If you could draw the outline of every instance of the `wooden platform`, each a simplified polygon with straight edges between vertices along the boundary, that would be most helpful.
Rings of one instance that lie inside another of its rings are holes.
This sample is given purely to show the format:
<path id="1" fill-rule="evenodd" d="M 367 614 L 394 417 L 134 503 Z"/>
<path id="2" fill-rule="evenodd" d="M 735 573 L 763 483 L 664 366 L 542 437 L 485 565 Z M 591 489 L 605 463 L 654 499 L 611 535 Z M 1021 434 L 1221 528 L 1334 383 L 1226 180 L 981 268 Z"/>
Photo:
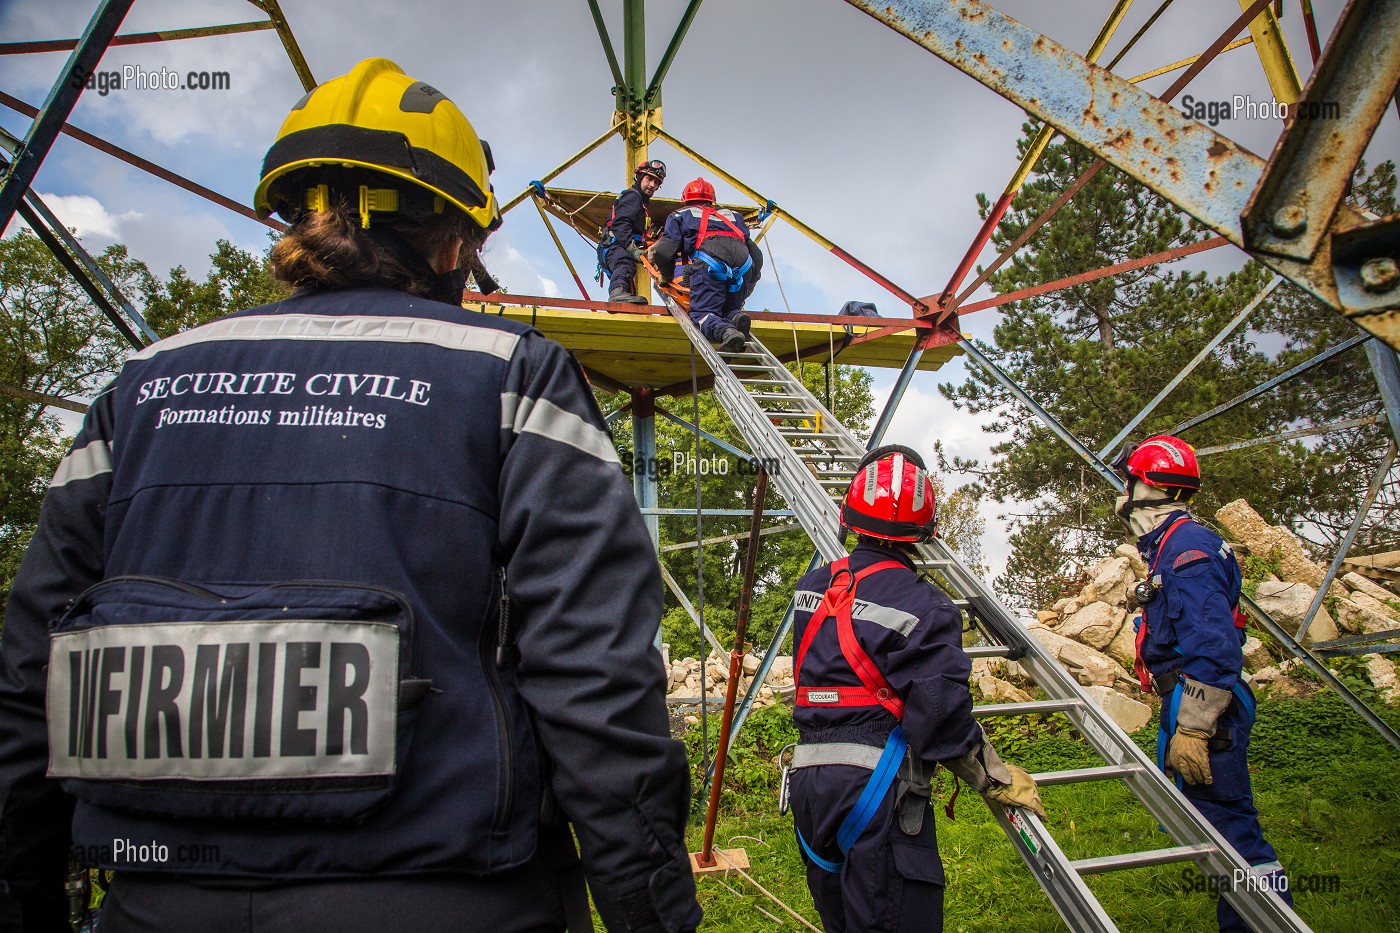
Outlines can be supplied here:
<path id="1" fill-rule="evenodd" d="M 689 382 L 692 350 L 678 323 L 668 313 L 619 313 L 561 308 L 467 302 L 467 307 L 531 324 L 572 352 L 587 369 L 628 387 L 662 387 Z M 916 337 L 913 330 L 842 348 L 847 333 L 844 326 L 782 321 L 763 321 L 755 318 L 752 332 L 779 358 L 796 353 L 802 362 L 824 363 L 835 349 L 837 363 L 866 367 L 900 368 L 905 364 Z M 919 364 L 920 371 L 935 371 L 961 351 L 955 344 L 927 349 Z M 699 378 L 709 375 L 709 370 L 697 354 L 696 367 Z M 881 318 L 880 324 L 887 326 L 897 320 Z M 858 326 L 853 329 L 857 337 L 867 329 Z"/>

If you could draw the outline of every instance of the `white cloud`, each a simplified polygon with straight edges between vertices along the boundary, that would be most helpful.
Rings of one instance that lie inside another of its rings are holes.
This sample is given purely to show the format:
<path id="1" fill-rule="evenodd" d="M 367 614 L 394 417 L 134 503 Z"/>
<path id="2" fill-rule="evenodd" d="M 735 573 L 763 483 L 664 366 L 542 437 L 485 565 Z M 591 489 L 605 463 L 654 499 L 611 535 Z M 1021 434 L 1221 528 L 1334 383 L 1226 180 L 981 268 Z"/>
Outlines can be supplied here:
<path id="1" fill-rule="evenodd" d="M 144 214 L 134 210 L 113 214 L 97 198 L 87 195 L 61 195 L 50 193 L 40 193 L 40 197 L 65 227 L 74 231 L 79 238 L 94 237 L 110 242 L 117 242 L 122 240 L 121 226 L 130 222 L 142 220 Z"/>

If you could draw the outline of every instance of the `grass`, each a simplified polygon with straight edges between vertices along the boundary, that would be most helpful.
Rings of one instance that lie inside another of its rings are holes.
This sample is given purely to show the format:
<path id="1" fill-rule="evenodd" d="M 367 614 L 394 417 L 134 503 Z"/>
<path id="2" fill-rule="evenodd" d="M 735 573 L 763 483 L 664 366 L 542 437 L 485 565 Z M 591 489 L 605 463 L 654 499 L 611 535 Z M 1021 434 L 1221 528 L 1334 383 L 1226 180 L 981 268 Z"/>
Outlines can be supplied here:
<path id="1" fill-rule="evenodd" d="M 1337 875 L 1337 891 L 1294 891 L 1298 912 L 1316 932 L 1400 929 L 1400 854 L 1392 836 L 1400 821 L 1400 752 L 1396 752 L 1330 693 L 1309 698 L 1261 700 L 1251 753 L 1254 789 L 1264 828 L 1292 877 Z M 936 805 L 939 844 L 947 878 L 944 928 L 948 931 L 1062 931 L 1066 928 L 978 796 L 965 792 L 958 798 L 956 820 L 950 822 Z M 819 927 L 808 893 L 790 819 L 778 816 L 774 796 L 778 772 L 771 759 L 793 734 L 787 710 L 775 708 L 756 713 L 741 739 L 741 765 L 730 770 L 716 833 L 717 846 L 745 848 L 751 863 L 750 876 Z M 1071 858 L 1164 847 L 1172 843 L 1120 782 L 1098 782 L 1043 789 L 1051 833 Z M 1122 930 L 1181 933 L 1215 929 L 1214 898 L 1200 888 L 1204 878 L 1193 868 L 1178 864 L 1088 877 L 1088 885 Z M 744 879 L 711 874 L 696 879 L 708 931 L 792 930 L 800 926 Z M 1035 772 L 1101 764 L 1059 716 L 1017 728 L 1000 728 L 995 741 L 1015 749 L 1005 757 Z M 692 852 L 701 848 L 705 802 L 698 801 L 687 839 Z M 1155 747 L 1155 722 L 1133 737 L 1144 748 Z M 1377 707 L 1391 724 L 1400 727 L 1400 710 Z M 686 736 L 698 761 L 697 728 Z M 764 916 L 760 908 L 783 919 L 780 924 Z"/>

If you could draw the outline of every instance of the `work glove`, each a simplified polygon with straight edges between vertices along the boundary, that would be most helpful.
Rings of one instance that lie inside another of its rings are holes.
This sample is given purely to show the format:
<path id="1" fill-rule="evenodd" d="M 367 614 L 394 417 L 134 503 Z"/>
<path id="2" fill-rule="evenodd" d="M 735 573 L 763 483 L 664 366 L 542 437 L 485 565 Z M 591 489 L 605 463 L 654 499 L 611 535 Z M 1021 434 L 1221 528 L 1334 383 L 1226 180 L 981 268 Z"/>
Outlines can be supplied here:
<path id="1" fill-rule="evenodd" d="M 1165 762 L 1168 770 L 1180 775 L 1186 783 L 1195 785 L 1212 783 L 1213 778 L 1210 767 L 1208 741 L 1216 733 L 1218 721 L 1231 701 L 1232 693 L 1189 678 L 1183 678 L 1181 699 L 1177 711 L 1176 730 L 1171 739 Z"/>
<path id="2" fill-rule="evenodd" d="M 1027 808 L 1045 820 L 1046 814 L 1033 779 L 1023 768 L 1005 765 L 983 733 L 979 744 L 973 750 L 958 758 L 943 762 L 946 768 L 975 791 L 1006 806 L 1015 806 Z"/>
<path id="3" fill-rule="evenodd" d="M 635 242 L 629 240 L 624 246 L 625 251 L 636 261 L 640 262 L 642 258 L 642 252 Z"/>
<path id="4" fill-rule="evenodd" d="M 1006 765 L 1006 769 L 1010 772 L 1011 781 L 1007 784 L 993 786 L 984 793 L 985 797 L 1008 807 L 1021 807 L 1034 813 L 1042 820 L 1047 820 L 1047 814 L 1039 795 L 1037 786 L 1028 771 L 1013 765 Z"/>

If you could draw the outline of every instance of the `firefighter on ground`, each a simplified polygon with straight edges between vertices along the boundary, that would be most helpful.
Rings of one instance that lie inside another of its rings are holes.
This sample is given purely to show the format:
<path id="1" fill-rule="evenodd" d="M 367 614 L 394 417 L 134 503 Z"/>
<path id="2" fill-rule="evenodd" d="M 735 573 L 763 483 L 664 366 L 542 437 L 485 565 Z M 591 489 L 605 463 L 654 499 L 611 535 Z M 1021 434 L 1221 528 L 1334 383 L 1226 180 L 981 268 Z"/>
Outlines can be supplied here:
<path id="1" fill-rule="evenodd" d="M 682 836 L 690 796 L 684 747 L 670 738 L 659 658 L 652 646 L 662 595 L 651 543 L 580 367 L 562 348 L 527 326 L 461 308 L 464 270 L 480 270 L 479 249 L 500 220 L 489 150 L 450 99 L 380 58 L 313 89 L 288 115 L 264 162 L 254 204 L 291 223 L 269 257 L 275 274 L 296 292 L 140 349 L 95 400 L 55 476 L 8 600 L 0 659 L 0 929 L 49 933 L 83 920 L 88 867 L 114 871 L 100 921 L 103 933 L 137 930 L 536 931 L 589 922 L 582 875 L 609 930 L 692 931 L 701 919 Z M 581 870 L 566 819 L 582 844 Z"/>
<path id="2" fill-rule="evenodd" d="M 635 276 L 638 259 L 652 240 L 648 202 L 666 179 L 666 165 L 660 160 L 652 159 L 639 164 L 634 172 L 635 183 L 617 196 L 612 207 L 607 225 L 599 245 L 600 262 L 605 268 L 610 280 L 609 302 L 646 304 L 647 300 L 636 293 Z"/>
<path id="3" fill-rule="evenodd" d="M 860 536 L 853 554 L 803 576 L 795 596 L 794 665 L 797 694 L 794 718 L 801 737 L 791 764 L 789 795 L 809 887 L 827 933 L 876 933 L 942 929 L 944 882 L 930 803 L 932 773 L 938 762 L 989 800 L 1045 815 L 1033 780 L 1023 769 L 1002 763 L 972 715 L 971 663 L 961 644 L 961 615 L 944 593 L 916 573 L 914 544 L 935 536 L 937 513 L 933 486 L 916 451 L 889 445 L 869 452 L 861 461 L 842 503 L 842 523 Z"/>
<path id="4" fill-rule="evenodd" d="M 652 249 L 651 256 L 661 275 L 663 284 L 670 281 L 678 260 L 685 265 L 685 274 L 689 289 L 690 316 L 705 338 L 728 353 L 742 350 L 752 322 L 742 308 L 760 278 L 764 258 L 742 219 L 735 211 L 714 207 L 715 193 L 713 186 L 701 177 L 686 184 L 682 194 L 683 207 L 668 216 L 661 238 Z"/>
<path id="5" fill-rule="evenodd" d="M 1148 566 L 1148 580 L 1129 588 L 1129 606 L 1141 608 L 1136 620 L 1136 668 L 1143 690 L 1155 691 L 1162 699 L 1157 759 L 1190 801 L 1251 866 L 1253 889 L 1272 889 L 1291 905 L 1286 878 L 1272 846 L 1265 840 L 1252 797 L 1247 757 L 1255 710 L 1254 696 L 1242 676 L 1246 620 L 1239 608 L 1241 573 L 1233 554 L 1216 533 L 1193 519 L 1187 508 L 1201 484 L 1195 449 L 1177 437 L 1162 434 L 1128 447 L 1113 465 L 1125 480 L 1125 494 L 1117 498 L 1116 509 Z M 1233 933 L 1250 929 L 1223 896 L 1216 905 L 1220 930 Z"/>

